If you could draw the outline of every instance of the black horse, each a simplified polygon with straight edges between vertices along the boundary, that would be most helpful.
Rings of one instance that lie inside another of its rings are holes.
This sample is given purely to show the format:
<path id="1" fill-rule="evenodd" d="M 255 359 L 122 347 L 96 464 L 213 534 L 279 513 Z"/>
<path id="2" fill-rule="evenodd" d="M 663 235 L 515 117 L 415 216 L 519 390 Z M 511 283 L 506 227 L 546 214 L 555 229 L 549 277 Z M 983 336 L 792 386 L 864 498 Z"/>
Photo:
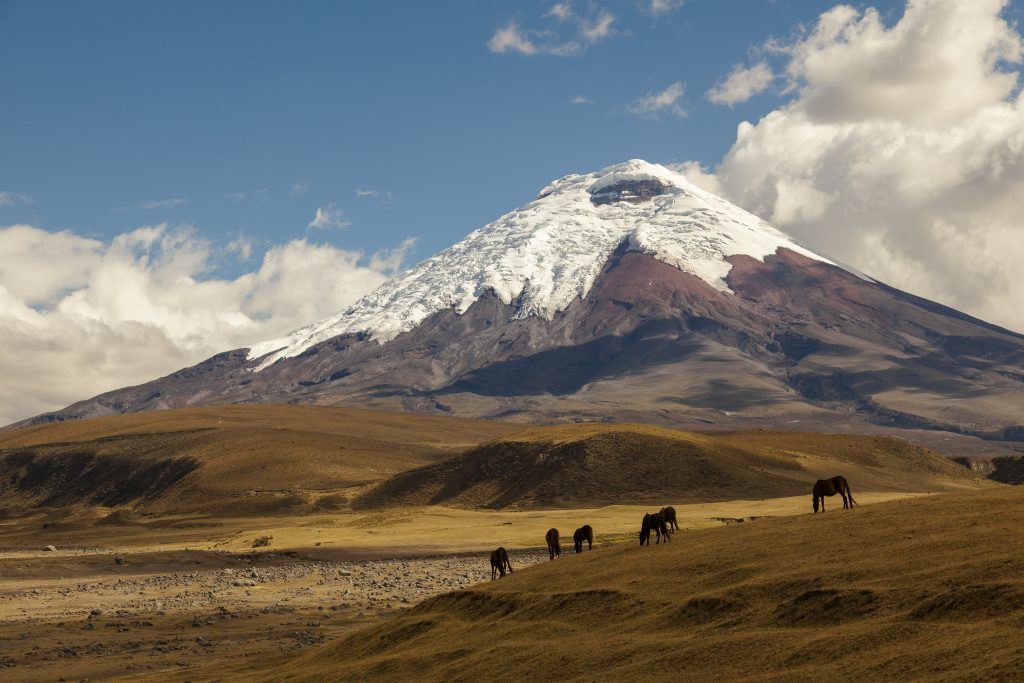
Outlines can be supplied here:
<path id="1" fill-rule="evenodd" d="M 504 547 L 499 547 L 490 554 L 490 561 L 492 572 L 492 581 L 495 580 L 497 574 L 500 570 L 500 576 L 504 579 L 506 572 L 506 567 L 509 573 L 513 571 L 509 561 L 508 553 Z"/>
<path id="2" fill-rule="evenodd" d="M 553 560 L 560 555 L 560 536 L 559 531 L 555 528 L 551 528 L 547 532 L 545 537 L 549 552 L 549 556 L 550 560 Z"/>
<path id="3" fill-rule="evenodd" d="M 673 532 L 678 530 L 676 511 L 674 507 L 670 506 L 661 509 L 659 512 L 664 518 L 666 523 Z"/>
<path id="4" fill-rule="evenodd" d="M 825 512 L 824 501 L 824 496 L 833 496 L 838 493 L 843 498 L 843 509 L 851 508 L 856 504 L 847 481 L 844 476 L 836 476 L 829 479 L 823 480 L 818 480 L 814 485 L 812 491 L 813 509 L 816 514 L 819 510 L 819 503 L 820 501 L 821 511 Z"/>
<path id="5" fill-rule="evenodd" d="M 652 530 L 656 533 L 657 537 L 656 542 L 656 546 L 660 542 L 663 535 L 667 543 L 670 538 L 670 532 L 666 525 L 664 517 L 659 513 L 655 514 L 645 514 L 642 523 L 642 528 L 640 532 L 640 545 L 649 545 L 649 537 Z"/>
<path id="6" fill-rule="evenodd" d="M 585 539 L 588 545 L 588 550 L 592 550 L 593 538 L 593 531 L 591 525 L 585 525 L 575 531 L 573 537 L 576 554 L 582 552 L 582 545 Z"/>

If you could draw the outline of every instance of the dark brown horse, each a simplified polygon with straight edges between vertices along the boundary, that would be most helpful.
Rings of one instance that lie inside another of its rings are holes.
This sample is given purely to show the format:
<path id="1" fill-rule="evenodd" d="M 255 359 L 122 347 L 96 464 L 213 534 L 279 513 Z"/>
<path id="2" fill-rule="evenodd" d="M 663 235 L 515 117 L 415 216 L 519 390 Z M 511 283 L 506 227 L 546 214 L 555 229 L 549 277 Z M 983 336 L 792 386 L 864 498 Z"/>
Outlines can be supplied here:
<path id="1" fill-rule="evenodd" d="M 582 552 L 582 545 L 585 539 L 588 545 L 588 550 L 592 550 L 593 536 L 593 531 L 591 525 L 585 525 L 575 531 L 573 537 L 576 554 Z"/>
<path id="2" fill-rule="evenodd" d="M 553 560 L 560 555 L 560 536 L 559 531 L 555 528 L 551 528 L 547 532 L 545 537 L 549 552 L 549 556 L 550 560 Z"/>
<path id="3" fill-rule="evenodd" d="M 513 571 L 509 561 L 508 553 L 504 547 L 499 547 L 490 554 L 490 562 L 492 570 L 492 581 L 495 580 L 497 574 L 500 570 L 500 577 L 504 578 L 506 573 L 506 567 L 509 574 Z"/>
<path id="4" fill-rule="evenodd" d="M 649 537 L 652 530 L 657 534 L 656 546 L 660 542 L 663 535 L 667 543 L 670 537 L 670 532 L 667 527 L 663 516 L 659 513 L 657 514 L 645 514 L 642 523 L 642 528 L 640 532 L 640 545 L 649 545 Z"/>
<path id="5" fill-rule="evenodd" d="M 843 508 L 847 509 L 856 504 L 847 481 L 843 476 L 836 476 L 829 479 L 823 480 L 819 480 L 814 484 L 812 492 L 813 504 L 813 509 L 816 514 L 819 510 L 819 502 L 820 500 L 821 511 L 824 512 L 824 496 L 833 496 L 838 493 L 843 498 Z"/>
<path id="6" fill-rule="evenodd" d="M 661 509 L 659 512 L 664 518 L 666 523 L 673 532 L 678 530 L 676 511 L 674 507 L 670 506 Z"/>

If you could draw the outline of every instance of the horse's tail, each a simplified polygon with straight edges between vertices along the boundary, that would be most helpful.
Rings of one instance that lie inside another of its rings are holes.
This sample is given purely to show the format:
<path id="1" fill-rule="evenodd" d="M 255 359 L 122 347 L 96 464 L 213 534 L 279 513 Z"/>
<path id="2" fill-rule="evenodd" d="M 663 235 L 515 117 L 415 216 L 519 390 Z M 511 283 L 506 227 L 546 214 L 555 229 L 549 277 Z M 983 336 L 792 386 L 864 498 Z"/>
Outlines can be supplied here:
<path id="1" fill-rule="evenodd" d="M 844 478 L 845 489 L 846 487 L 846 493 L 851 505 L 851 507 L 857 503 L 852 496 L 852 492 L 848 483 Z"/>

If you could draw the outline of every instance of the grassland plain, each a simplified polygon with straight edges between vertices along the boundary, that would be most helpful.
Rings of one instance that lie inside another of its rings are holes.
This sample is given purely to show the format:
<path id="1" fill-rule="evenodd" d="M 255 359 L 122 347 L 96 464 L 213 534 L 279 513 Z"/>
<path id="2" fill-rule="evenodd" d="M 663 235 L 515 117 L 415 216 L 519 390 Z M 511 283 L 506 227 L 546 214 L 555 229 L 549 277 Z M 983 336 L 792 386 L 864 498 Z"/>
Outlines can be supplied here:
<path id="1" fill-rule="evenodd" d="M 214 680 L 260 676 L 336 679 L 412 677 L 417 653 L 434 660 L 421 677 L 545 676 L 553 662 L 529 649 L 527 624 L 536 616 L 540 642 L 584 637 L 558 621 L 575 614 L 580 628 L 604 614 L 630 634 L 665 623 L 668 642 L 685 643 L 684 627 L 670 625 L 674 612 L 732 610 L 711 600 L 745 601 L 740 575 L 794 584 L 778 598 L 793 600 L 812 590 L 845 603 L 855 600 L 832 574 L 786 579 L 782 560 L 772 572 L 759 563 L 713 575 L 717 545 L 733 538 L 751 553 L 774 557 L 782 536 L 750 537 L 752 530 L 791 522 L 831 528 L 810 516 L 809 486 L 818 476 L 846 473 L 864 510 L 843 513 L 829 500 L 828 524 L 844 524 L 896 500 L 948 499 L 935 493 L 973 491 L 1001 498 L 1003 489 L 932 451 L 891 438 L 763 430 L 695 434 L 641 425 L 585 424 L 545 427 L 334 408 L 287 406 L 221 406 L 63 423 L 0 433 L 0 661 L 9 680 L 103 679 Z M 421 618 L 458 629 L 493 628 L 491 609 L 460 608 L 489 576 L 485 554 L 498 544 L 510 548 L 516 574 L 486 591 L 510 589 L 539 571 L 540 582 L 514 599 L 524 604 L 549 596 L 509 621 L 505 641 L 521 651 L 497 674 L 478 660 L 492 646 L 467 640 L 466 653 L 448 657 L 436 627 L 415 626 L 423 640 L 363 629 Z M 633 555 L 639 517 L 664 503 L 677 506 L 684 533 L 646 555 Z M 544 531 L 555 525 L 566 538 L 585 521 L 596 530 L 596 550 L 540 568 Z M 642 657 L 624 649 L 620 665 L 557 670 L 563 675 L 651 678 L 676 669 L 625 665 Z M 811 543 L 808 557 L 857 559 L 874 552 L 874 544 L 832 528 L 827 551 Z M 730 616 L 735 638 L 753 643 L 778 625 L 763 618 L 768 605 L 755 606 Z M 678 570 L 697 583 L 681 594 L 671 569 L 665 582 L 638 564 L 688 548 Z M 391 660 L 395 648 L 372 649 L 372 640 L 383 636 L 413 658 Z M 724 534 L 693 569 L 705 533 Z M 700 630 L 722 619 L 679 616 Z M 616 590 L 643 609 L 619 610 Z M 561 600 L 556 616 L 543 616 L 547 599 Z M 438 468 L 450 479 L 444 497 L 436 486 Z M 1003 587 L 989 595 L 998 605 L 1013 589 Z M 714 669 L 677 669 L 702 678 Z M 605 568 L 595 584 L 590 561 Z M 907 513 L 908 536 L 918 515 Z M 778 671 L 806 673 L 787 664 Z M 662 649 L 647 647 L 656 662 Z"/>

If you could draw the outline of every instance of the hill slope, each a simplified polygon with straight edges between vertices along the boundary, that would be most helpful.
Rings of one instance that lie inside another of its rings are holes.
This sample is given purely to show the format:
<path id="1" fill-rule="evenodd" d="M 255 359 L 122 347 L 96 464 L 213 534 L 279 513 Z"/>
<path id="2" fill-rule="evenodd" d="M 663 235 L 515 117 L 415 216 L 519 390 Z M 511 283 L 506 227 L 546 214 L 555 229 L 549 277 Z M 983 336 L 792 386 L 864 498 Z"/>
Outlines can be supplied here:
<path id="1" fill-rule="evenodd" d="M 806 493 L 815 480 L 843 472 L 856 490 L 915 491 L 945 491 L 982 484 L 979 477 L 937 453 L 892 438 L 763 431 L 694 434 L 645 425 L 584 424 L 534 428 L 486 443 L 448 460 L 398 474 L 373 488 L 354 502 L 358 508 L 397 505 L 442 505 L 459 507 L 524 508 L 579 507 L 669 501 L 695 502 L 792 496 Z"/>
<path id="2" fill-rule="evenodd" d="M 1019 633 L 1024 620 L 1024 490 L 1002 489 L 880 504 L 848 512 L 837 511 L 678 534 L 666 545 L 639 548 L 632 543 L 603 548 L 518 572 L 505 579 L 433 598 L 382 626 L 359 633 L 264 673 L 263 680 L 611 680 L 820 680 L 823 675 L 851 680 L 1018 680 L 1024 660 Z"/>
<path id="3" fill-rule="evenodd" d="M 0 432 L 0 509 L 15 511 L 41 506 L 95 505 L 110 506 L 128 505 L 138 510 L 161 512 L 205 511 L 232 514 L 344 507 L 353 489 L 382 480 L 395 473 L 449 457 L 476 444 L 520 429 L 513 425 L 456 418 L 310 406 L 247 405 L 181 409 L 53 424 Z"/>

